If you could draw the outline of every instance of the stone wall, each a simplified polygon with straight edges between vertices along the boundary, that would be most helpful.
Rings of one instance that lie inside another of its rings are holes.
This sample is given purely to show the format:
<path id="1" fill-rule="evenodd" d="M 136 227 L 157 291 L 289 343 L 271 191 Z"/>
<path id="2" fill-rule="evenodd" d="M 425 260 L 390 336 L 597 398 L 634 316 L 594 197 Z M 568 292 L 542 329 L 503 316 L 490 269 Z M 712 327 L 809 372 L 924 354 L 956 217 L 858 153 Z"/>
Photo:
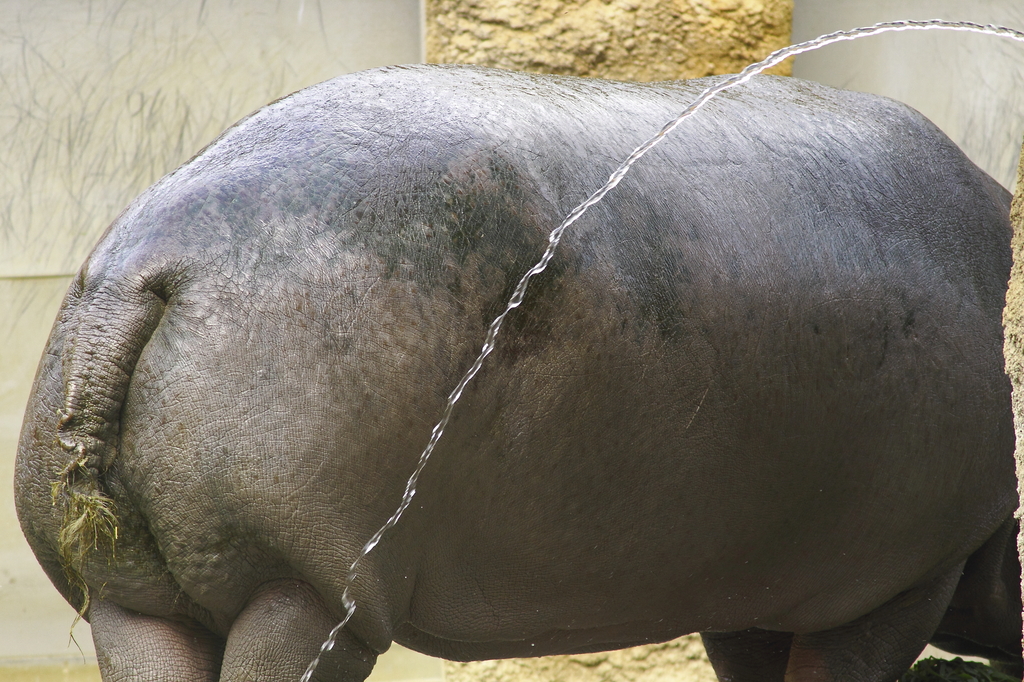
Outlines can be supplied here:
<path id="1" fill-rule="evenodd" d="M 641 81 L 667 80 L 736 72 L 790 43 L 793 0 L 426 0 L 426 61 L 440 63 L 467 63 L 535 72 Z M 769 72 L 790 75 L 789 61 Z"/>
<path id="2" fill-rule="evenodd" d="M 1015 193 L 1011 209 L 1011 220 L 1014 229 L 1012 240 L 1013 262 L 1003 319 L 1005 331 L 1004 342 L 1005 367 L 1013 388 L 1013 411 L 1017 446 L 1015 454 L 1019 487 L 1024 502 L 1024 453 L 1021 446 L 1024 441 L 1024 148 L 1022 148 L 1022 157 L 1018 167 Z M 1024 532 L 1018 538 L 1018 550 L 1024 563 Z M 1019 509 L 1016 516 L 1022 517 Z"/>

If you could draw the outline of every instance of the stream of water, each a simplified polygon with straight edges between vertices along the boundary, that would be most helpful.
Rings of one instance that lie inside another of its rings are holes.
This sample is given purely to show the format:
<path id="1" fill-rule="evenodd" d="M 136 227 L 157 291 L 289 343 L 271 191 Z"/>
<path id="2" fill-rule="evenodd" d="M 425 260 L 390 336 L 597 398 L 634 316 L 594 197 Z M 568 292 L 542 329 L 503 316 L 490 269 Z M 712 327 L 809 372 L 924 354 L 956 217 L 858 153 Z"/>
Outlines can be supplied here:
<path id="1" fill-rule="evenodd" d="M 569 213 L 549 235 L 548 246 L 537 263 L 524 274 L 504 309 L 490 324 L 479 354 L 449 396 L 441 417 L 433 428 L 431 436 L 407 482 L 402 499 L 395 512 L 366 543 L 348 570 L 342 598 L 346 611 L 345 618 L 332 629 L 317 655 L 300 678 L 300 682 L 309 682 L 323 655 L 334 647 L 338 633 L 348 624 L 357 607 L 349 592 L 358 574 L 359 563 L 375 548 L 387 531 L 397 524 L 415 496 L 417 483 L 464 390 L 476 375 L 493 349 L 505 317 L 522 303 L 530 280 L 545 270 L 566 230 L 609 192 L 617 186 L 634 164 L 678 126 L 721 92 L 745 83 L 754 76 L 790 57 L 839 42 L 853 40 L 888 32 L 915 30 L 945 30 L 964 31 L 998 36 L 1024 42 L 1024 32 L 1001 26 L 939 20 L 916 21 L 906 20 L 880 23 L 870 26 L 835 32 L 777 50 L 762 61 L 751 65 L 708 88 L 677 116 L 634 150 L 614 171 L 605 183 Z"/>

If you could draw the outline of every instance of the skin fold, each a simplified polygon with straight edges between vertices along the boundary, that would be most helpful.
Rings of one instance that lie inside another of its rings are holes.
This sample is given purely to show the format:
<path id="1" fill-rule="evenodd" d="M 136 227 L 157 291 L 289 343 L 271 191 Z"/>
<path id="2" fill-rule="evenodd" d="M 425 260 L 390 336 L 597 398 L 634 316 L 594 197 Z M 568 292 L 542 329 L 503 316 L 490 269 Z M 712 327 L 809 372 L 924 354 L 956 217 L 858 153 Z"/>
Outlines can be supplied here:
<path id="1" fill-rule="evenodd" d="M 1010 264 L 1009 196 L 920 114 L 890 100 L 789 79 L 763 77 L 719 97 L 642 160 L 618 187 L 569 230 L 550 264 L 507 320 L 494 352 L 460 401 L 406 515 L 361 564 L 352 592 L 358 609 L 314 679 L 362 681 L 392 641 L 432 655 L 465 660 L 605 650 L 701 632 L 721 680 L 892 682 L 930 641 L 1020 666 L 1020 602 L 1012 514 L 1017 501 L 1009 382 L 1003 371 L 1001 314 Z M 477 354 L 487 326 L 543 250 L 550 230 L 634 148 L 691 101 L 710 81 L 632 84 L 447 66 L 383 68 L 334 79 L 266 106 L 139 197 L 108 229 L 69 291 L 40 366 L 20 442 L 15 486 L 23 531 L 56 587 L 91 620 L 104 680 L 295 680 L 344 613 L 341 597 L 348 565 L 395 508 L 448 394 Z M 66 532 L 76 518 L 95 532 L 107 501 L 117 533 Z"/>

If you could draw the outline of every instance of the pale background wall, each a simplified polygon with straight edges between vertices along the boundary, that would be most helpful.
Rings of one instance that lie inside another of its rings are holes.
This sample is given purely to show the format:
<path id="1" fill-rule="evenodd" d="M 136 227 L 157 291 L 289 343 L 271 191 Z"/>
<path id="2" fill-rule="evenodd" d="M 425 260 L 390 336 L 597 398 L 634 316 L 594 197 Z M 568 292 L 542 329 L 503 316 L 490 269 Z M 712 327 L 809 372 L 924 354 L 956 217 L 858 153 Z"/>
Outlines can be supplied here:
<path id="1" fill-rule="evenodd" d="M 848 89 L 860 90 L 892 97 L 915 107 L 943 129 L 971 158 L 1005 186 L 1012 190 L 1024 128 L 1024 44 L 1006 39 L 948 31 L 893 33 L 830 46 L 796 58 L 793 75 Z M 999 24 L 1024 30 L 1024 3 L 1016 0 L 797 0 L 793 24 L 794 43 L 834 31 L 899 19 L 947 19 Z"/>
<path id="2" fill-rule="evenodd" d="M 385 64 L 422 61 L 420 0 L 167 0 L 130 4 L 117 0 L 1 0 L 0 5 L 0 482 L 0 666 L 0 679 L 13 679 L 19 674 L 11 665 L 60 656 L 80 661 L 94 652 L 87 623 L 74 630 L 83 655 L 67 638 L 74 614 L 42 574 L 17 526 L 11 491 L 15 446 L 32 376 L 59 302 L 73 275 L 104 228 L 137 193 L 190 157 L 231 123 L 271 100 L 339 74 Z M 416 655 L 388 653 L 374 674 L 377 679 L 441 678 L 440 662 Z"/>

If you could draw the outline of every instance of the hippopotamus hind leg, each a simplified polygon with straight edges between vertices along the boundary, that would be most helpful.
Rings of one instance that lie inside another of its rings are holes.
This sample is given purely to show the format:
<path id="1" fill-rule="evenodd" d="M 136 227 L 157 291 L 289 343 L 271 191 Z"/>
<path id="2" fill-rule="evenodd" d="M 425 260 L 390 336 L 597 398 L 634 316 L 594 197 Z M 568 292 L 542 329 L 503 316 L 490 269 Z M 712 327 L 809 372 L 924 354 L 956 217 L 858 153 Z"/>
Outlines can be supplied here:
<path id="1" fill-rule="evenodd" d="M 322 598 L 310 585 L 300 580 L 284 579 L 269 582 L 259 588 L 232 624 L 225 649 L 221 681 L 298 682 L 309 664 L 316 656 L 322 644 L 340 618 L 329 610 Z M 346 628 L 339 633 L 334 648 L 323 653 L 312 680 L 337 682 L 363 682 L 373 668 L 377 655 L 355 638 Z"/>
<path id="2" fill-rule="evenodd" d="M 225 641 L 195 621 L 162 618 L 139 613 L 122 607 L 112 601 L 100 598 L 91 600 L 89 614 L 98 661 L 103 680 L 110 682 L 130 682 L 136 680 L 151 682 L 218 682 Z"/>
<path id="3" fill-rule="evenodd" d="M 873 611 L 851 622 L 830 630 L 794 635 L 785 678 L 786 682 L 890 682 L 906 672 L 923 649 L 941 620 L 956 588 L 963 568 L 960 564 L 953 571 L 903 592 Z"/>
<path id="4" fill-rule="evenodd" d="M 736 632 L 707 632 L 701 634 L 707 654 L 719 679 L 731 682 L 783 682 L 793 637 L 792 633 L 777 632 L 752 628 L 747 630 Z"/>
<path id="5" fill-rule="evenodd" d="M 1017 550 L 1018 525 L 1017 520 L 1010 516 L 986 543 L 968 558 L 952 600 L 931 642 L 939 648 L 961 656 L 978 656 L 989 659 L 994 667 L 1020 678 L 1024 669 L 1021 653 L 1021 602 L 1020 583 L 1021 569 Z"/>

